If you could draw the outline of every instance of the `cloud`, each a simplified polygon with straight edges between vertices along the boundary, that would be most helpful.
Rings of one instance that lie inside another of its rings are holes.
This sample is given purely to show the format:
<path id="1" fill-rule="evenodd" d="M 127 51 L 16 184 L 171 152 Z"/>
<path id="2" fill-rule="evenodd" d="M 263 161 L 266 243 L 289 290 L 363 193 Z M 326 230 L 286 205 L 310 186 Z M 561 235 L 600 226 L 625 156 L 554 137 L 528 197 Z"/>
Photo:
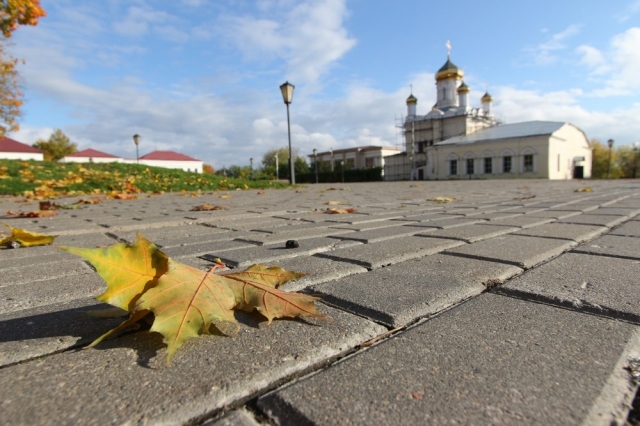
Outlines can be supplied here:
<path id="1" fill-rule="evenodd" d="M 127 36 L 141 36 L 147 34 L 151 24 L 161 24 L 172 20 L 172 16 L 165 12 L 156 10 L 146 5 L 134 6 L 129 7 L 126 17 L 120 21 L 113 22 L 113 27 L 116 33 Z"/>
<path id="2" fill-rule="evenodd" d="M 345 4 L 345 0 L 305 1 L 294 5 L 288 0 L 264 0 L 258 3 L 259 9 L 263 9 L 265 14 L 284 15 L 284 18 L 258 18 L 251 16 L 228 16 L 223 20 L 224 32 L 229 36 L 229 41 L 242 51 L 246 59 L 253 61 L 281 59 L 287 63 L 287 78 L 299 82 L 315 82 L 322 75 L 327 72 L 330 67 L 356 44 L 356 40 L 350 37 L 343 25 L 348 13 Z"/>
<path id="3" fill-rule="evenodd" d="M 630 2 L 628 6 L 624 9 L 624 11 L 616 15 L 619 22 L 625 22 L 629 20 L 632 16 L 640 12 L 640 0 L 635 0 Z"/>
<path id="4" fill-rule="evenodd" d="M 533 57 L 534 65 L 549 65 L 555 63 L 558 59 L 556 52 L 566 49 L 567 45 L 563 42 L 568 38 L 579 33 L 580 29 L 580 25 L 570 25 L 563 31 L 553 34 L 545 41 L 534 47 L 528 47 L 524 49 L 525 53 Z"/>

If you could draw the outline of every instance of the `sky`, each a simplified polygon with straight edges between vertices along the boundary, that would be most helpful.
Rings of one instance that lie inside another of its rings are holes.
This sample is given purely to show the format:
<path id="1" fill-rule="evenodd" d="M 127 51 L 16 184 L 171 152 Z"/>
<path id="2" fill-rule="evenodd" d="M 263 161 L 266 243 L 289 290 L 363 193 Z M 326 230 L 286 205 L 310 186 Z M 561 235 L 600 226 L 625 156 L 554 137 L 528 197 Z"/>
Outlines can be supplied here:
<path id="1" fill-rule="evenodd" d="M 20 27 L 11 39 L 10 53 L 26 62 L 20 68 L 26 100 L 20 130 L 8 136 L 27 144 L 46 138 L 57 128 L 62 129 L 80 149 L 91 148 L 127 158 L 136 158 L 133 134 L 140 134 L 140 156 L 155 150 L 171 150 L 195 157 L 217 168 L 248 164 L 252 157 L 258 165 L 266 151 L 287 146 L 287 112 L 278 86 L 287 80 L 296 86 L 290 110 L 293 147 L 304 157 L 312 152 L 368 145 L 403 147 L 403 140 L 397 125 L 407 112 L 405 101 L 412 91 L 418 99 L 417 114 L 427 114 L 436 100 L 434 74 L 447 61 L 446 41 L 451 41 L 451 61 L 464 71 L 471 107 L 478 107 L 486 89 L 492 96 L 495 116 L 506 123 L 537 120 L 570 122 L 583 130 L 589 139 L 615 140 L 615 147 L 640 141 L 640 0 L 539 0 L 532 2 L 505 0 L 438 2 L 419 0 L 103 0 L 99 1 L 41 0 L 47 14 L 36 27 Z"/>

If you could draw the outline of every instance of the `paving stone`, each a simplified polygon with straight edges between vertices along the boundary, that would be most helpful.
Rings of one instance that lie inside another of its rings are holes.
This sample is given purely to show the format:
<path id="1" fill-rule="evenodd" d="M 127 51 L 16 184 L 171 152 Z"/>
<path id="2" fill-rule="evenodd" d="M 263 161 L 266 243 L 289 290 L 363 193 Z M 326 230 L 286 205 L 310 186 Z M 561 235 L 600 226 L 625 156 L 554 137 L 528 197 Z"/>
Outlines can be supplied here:
<path id="1" fill-rule="evenodd" d="M 39 264 L 35 263 L 33 267 L 27 268 L 20 266 L 5 268 L 1 269 L 0 282 L 0 287 L 10 285 L 14 285 L 63 277 L 74 275 L 91 273 L 94 270 L 83 261 L 79 260 L 66 260 L 45 264 Z"/>
<path id="2" fill-rule="evenodd" d="M 396 214 L 382 214 L 372 215 L 360 214 L 356 213 L 354 214 L 350 214 L 344 215 L 340 214 L 330 215 L 334 217 L 326 218 L 325 221 L 331 223 L 354 224 L 359 224 L 366 223 L 377 222 L 396 219 L 402 219 L 405 215 L 394 213 Z M 337 208 L 341 208 L 341 206 L 337 206 Z"/>
<path id="3" fill-rule="evenodd" d="M 282 227 L 287 229 L 277 231 L 273 233 L 258 232 L 246 237 L 237 238 L 236 241 L 244 241 L 260 245 L 284 243 L 289 240 L 302 240 L 311 238 L 354 233 L 354 231 L 342 229 L 343 230 L 332 229 L 325 227 L 321 227 L 297 229 L 297 227 Z"/>
<path id="4" fill-rule="evenodd" d="M 459 219 L 465 217 L 462 215 L 455 215 L 451 214 L 439 213 L 433 212 L 435 213 L 429 213 L 421 215 L 412 216 L 408 216 L 403 218 L 393 219 L 394 221 L 403 222 L 425 222 L 439 220 L 450 220 L 458 218 Z"/>
<path id="5" fill-rule="evenodd" d="M 508 263 L 526 269 L 545 261 L 567 250 L 576 244 L 576 242 L 557 239 L 541 238 L 525 236 L 505 235 L 446 250 L 447 253 L 480 259 Z"/>
<path id="6" fill-rule="evenodd" d="M 640 212 L 640 208 L 620 208 L 616 206 L 612 206 L 610 207 L 602 207 L 597 209 L 590 212 L 590 214 L 607 215 L 625 216 L 628 218 L 636 216 Z"/>
<path id="7" fill-rule="evenodd" d="M 403 237 L 403 238 L 381 241 L 383 242 L 372 243 L 361 246 L 350 247 L 317 254 L 314 256 L 352 263 L 373 269 L 382 267 L 396 263 L 429 255 L 442 251 L 449 248 L 464 244 L 464 242 L 445 239 L 428 238 L 420 237 Z"/>
<path id="8" fill-rule="evenodd" d="M 248 231 L 256 229 L 261 229 L 268 228 L 270 229 L 288 225 L 291 222 L 285 219 L 268 217 L 261 217 L 259 218 L 251 218 L 239 220 L 231 220 L 215 222 L 201 222 L 204 224 L 217 228 L 234 230 L 239 231 Z"/>
<path id="9" fill-rule="evenodd" d="M 578 211 L 551 210 L 546 210 L 540 212 L 534 213 L 529 216 L 534 217 L 539 217 L 546 218 L 561 219 L 569 217 L 576 216 L 582 214 L 582 212 Z"/>
<path id="10" fill-rule="evenodd" d="M 258 407 L 279 425 L 313 424 L 318 425 L 349 424 L 361 425 L 378 424 L 533 424 L 556 425 L 582 424 L 617 368 L 617 363 L 636 327 L 629 324 L 490 294 L 485 294 L 313 375 L 258 399 Z M 627 373 L 613 385 L 630 390 Z M 604 418 L 598 424 L 622 424 L 624 419 Z"/>
<path id="11" fill-rule="evenodd" d="M 30 247 L 15 249 L 4 249 L 0 251 L 0 271 L 8 268 L 27 267 L 33 267 L 36 265 L 40 268 L 45 267 L 42 265 L 72 260 L 76 260 L 79 258 L 69 253 L 63 252 L 52 246 L 47 246 L 45 250 L 38 251 L 43 254 L 38 255 L 36 250 L 32 250 L 41 247 Z M 33 254 L 30 256 L 26 256 L 26 254 Z M 17 256 L 10 256 L 15 253 Z M 4 257 L 5 253 L 8 257 Z M 19 256 L 24 253 L 24 256 Z"/>
<path id="12" fill-rule="evenodd" d="M 299 291 L 310 286 L 339 279 L 346 276 L 367 272 L 366 268 L 351 263 L 335 261 L 314 256 L 299 256 L 299 257 L 276 260 L 268 263 L 271 266 L 278 266 L 291 271 L 303 272 L 307 274 L 303 277 L 285 284 L 279 288 L 288 291 Z"/>
<path id="13" fill-rule="evenodd" d="M 637 278 L 640 273 L 640 262 L 636 261 L 573 253 L 566 253 L 550 262 L 528 272 L 495 289 L 496 292 L 536 300 L 548 301 L 576 309 L 628 319 L 640 322 L 640 301 Z"/>
<path id="14" fill-rule="evenodd" d="M 518 217 L 522 216 L 522 213 L 497 212 L 486 213 L 484 212 L 475 212 L 477 213 L 467 215 L 467 217 L 471 217 L 483 219 L 489 221 L 503 219 Z"/>
<path id="15" fill-rule="evenodd" d="M 291 375 L 298 374 L 315 365 L 337 356 L 383 332 L 385 328 L 348 313 L 322 306 L 322 311 L 331 317 L 334 322 L 275 321 L 269 325 L 265 321 L 258 323 L 253 317 L 237 314 L 244 325 L 236 337 L 208 336 L 189 340 L 177 353 L 170 366 L 166 366 L 165 348 L 158 333 L 133 333 L 102 343 L 95 349 L 58 354 L 5 368 L 0 370 L 0 382 L 15 384 L 0 388 L 0 409 L 5 424 L 183 424 L 202 418 L 236 400 L 246 397 Z"/>
<path id="16" fill-rule="evenodd" d="M 470 243 L 517 231 L 521 228 L 514 227 L 500 226 L 488 224 L 481 223 L 464 226 L 434 230 L 429 232 L 416 234 L 418 236 L 440 238 L 449 238 L 464 241 Z"/>
<path id="17" fill-rule="evenodd" d="M 462 218 L 448 219 L 441 219 L 417 223 L 409 223 L 405 226 L 411 227 L 424 228 L 429 228 L 446 229 L 464 226 L 467 226 L 480 223 L 486 223 L 487 221 L 481 218 L 475 217 L 460 217 Z"/>
<path id="18" fill-rule="evenodd" d="M 629 218 L 623 216 L 603 215 L 587 214 L 580 214 L 582 215 L 574 216 L 558 220 L 558 223 L 570 223 L 579 224 L 598 225 L 603 226 L 612 227 L 623 222 Z"/>
<path id="19" fill-rule="evenodd" d="M 183 245 L 164 248 L 161 250 L 170 257 L 178 257 L 190 255 L 195 256 L 216 250 L 216 251 L 223 252 L 244 249 L 257 246 L 256 245 L 245 241 L 223 240 L 217 241 L 209 241 L 201 243 L 191 244 L 184 243 Z"/>
<path id="20" fill-rule="evenodd" d="M 316 253 L 333 250 L 362 244 L 354 241 L 342 241 L 325 237 L 318 237 L 309 239 L 301 240 L 299 248 L 291 249 L 287 249 L 284 244 L 274 244 L 262 246 L 257 246 L 232 250 L 211 251 L 201 256 L 203 259 L 211 261 L 217 258 L 221 259 L 223 263 L 232 268 L 240 268 L 248 266 L 255 263 L 268 263 L 281 259 L 293 258 L 300 256 L 309 256 Z"/>
<path id="21" fill-rule="evenodd" d="M 54 221 L 53 218 L 45 218 L 50 220 L 39 219 L 32 225 L 26 227 L 27 230 L 53 235 L 72 235 L 93 232 L 104 232 L 104 228 L 95 223 L 74 219 L 61 219 Z"/>
<path id="22" fill-rule="evenodd" d="M 602 234 L 608 230 L 606 227 L 590 225 L 583 225 L 559 223 L 550 223 L 526 229 L 513 233 L 513 235 L 526 235 L 531 236 L 552 238 L 567 239 L 579 242 L 590 240 Z"/>
<path id="23" fill-rule="evenodd" d="M 260 426 L 260 423 L 257 422 L 252 414 L 245 409 L 241 409 L 239 410 L 235 410 L 231 412 L 226 414 L 220 418 L 204 422 L 201 426 Z"/>
<path id="24" fill-rule="evenodd" d="M 489 287 L 501 283 L 522 271 L 519 267 L 478 260 L 472 260 L 436 254 L 425 258 L 407 261 L 369 272 L 348 277 L 314 286 L 311 292 L 325 295 L 324 300 L 333 305 L 392 327 L 403 326 L 421 317 L 434 314 L 472 296 L 478 295 Z"/>
<path id="25" fill-rule="evenodd" d="M 7 313 L 35 307 L 48 305 L 76 299 L 92 297 L 103 292 L 106 287 L 103 280 L 95 273 L 75 275 L 54 279 L 0 287 L 0 313 Z"/>
<path id="26" fill-rule="evenodd" d="M 0 366 L 16 363 L 61 351 L 81 345 L 85 346 L 110 329 L 114 328 L 122 322 L 123 318 L 109 318 L 81 317 L 84 313 L 102 309 L 109 306 L 92 299 L 84 298 L 0 315 Z"/>
<path id="27" fill-rule="evenodd" d="M 402 225 L 397 225 L 392 227 L 388 227 L 365 231 L 359 232 L 353 232 L 345 234 L 330 234 L 331 237 L 334 237 L 339 239 L 359 241 L 366 244 L 367 243 L 377 242 L 396 238 L 400 238 L 414 235 L 421 231 L 416 228 Z"/>
<path id="28" fill-rule="evenodd" d="M 632 237 L 610 235 L 606 235 L 599 238 L 574 249 L 573 251 L 579 253 L 584 253 L 609 256 L 629 259 L 640 260 L 640 239 Z"/>
<path id="29" fill-rule="evenodd" d="M 383 222 L 375 222 L 353 225 L 349 225 L 329 224 L 329 228 L 334 229 L 340 229 L 356 231 L 362 232 L 390 227 L 402 226 L 405 222 L 389 221 Z"/>
<path id="30" fill-rule="evenodd" d="M 79 247 L 92 248 L 110 245 L 118 242 L 117 240 L 108 236 L 103 233 L 81 233 L 83 234 L 65 235 L 59 235 L 54 241 L 55 246 L 64 246 Z"/>
<path id="31" fill-rule="evenodd" d="M 609 232 L 609 235 L 615 235 L 633 237 L 640 237 L 640 223 L 637 221 L 629 221 L 614 229 Z"/>
<path id="32" fill-rule="evenodd" d="M 142 234 L 148 239 L 158 244 L 166 245 L 170 242 L 174 242 L 180 239 L 184 242 L 187 241 L 210 241 L 220 239 L 226 236 L 233 235 L 232 231 L 209 227 L 194 223 L 176 226 L 170 226 L 159 228 L 143 230 Z M 132 243 L 136 240 L 136 235 L 138 231 L 116 231 L 108 230 L 107 232 Z"/>
<path id="33" fill-rule="evenodd" d="M 514 218 L 509 218 L 493 220 L 492 219 L 491 224 L 505 226 L 518 227 L 523 229 L 538 226 L 547 223 L 553 222 L 555 219 L 552 218 L 536 217 L 532 215 L 526 215 L 526 216 Z"/>

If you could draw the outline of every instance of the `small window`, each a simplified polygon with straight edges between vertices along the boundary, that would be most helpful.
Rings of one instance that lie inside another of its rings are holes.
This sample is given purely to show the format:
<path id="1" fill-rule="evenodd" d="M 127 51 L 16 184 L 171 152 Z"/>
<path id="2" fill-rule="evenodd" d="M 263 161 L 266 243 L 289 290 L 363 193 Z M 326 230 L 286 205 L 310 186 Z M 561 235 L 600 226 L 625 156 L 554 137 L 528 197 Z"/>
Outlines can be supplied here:
<path id="1" fill-rule="evenodd" d="M 492 158 L 488 157 L 486 158 L 484 158 L 484 173 L 487 174 L 491 174 L 492 172 Z"/>
<path id="2" fill-rule="evenodd" d="M 503 172 L 506 173 L 510 173 L 512 170 L 512 157 L 510 156 L 507 156 L 503 157 Z"/>
<path id="3" fill-rule="evenodd" d="M 527 172 L 533 172 L 533 155 L 531 154 L 526 154 L 528 155 L 524 155 L 524 171 Z"/>
<path id="4" fill-rule="evenodd" d="M 451 160 L 450 163 L 450 175 L 457 175 L 458 173 L 458 161 L 456 160 Z"/>
<path id="5" fill-rule="evenodd" d="M 466 162 L 467 170 L 467 174 L 470 175 L 474 174 L 474 159 L 467 159 Z"/>
<path id="6" fill-rule="evenodd" d="M 374 166 L 374 158 L 366 158 L 365 161 L 365 167 L 368 168 L 373 168 Z"/>

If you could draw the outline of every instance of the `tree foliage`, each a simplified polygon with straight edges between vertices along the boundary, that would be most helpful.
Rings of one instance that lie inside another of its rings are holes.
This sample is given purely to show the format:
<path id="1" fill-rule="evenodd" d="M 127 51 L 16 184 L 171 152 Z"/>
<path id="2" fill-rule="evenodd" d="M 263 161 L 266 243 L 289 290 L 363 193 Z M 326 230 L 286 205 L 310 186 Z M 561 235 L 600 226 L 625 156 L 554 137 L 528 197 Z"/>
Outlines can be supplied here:
<path id="1" fill-rule="evenodd" d="M 5 50 L 4 46 L 0 43 L 0 136 L 4 136 L 6 133 L 19 130 L 18 120 L 21 114 L 20 109 L 23 103 L 23 94 L 19 86 L 19 77 L 17 69 L 18 60 L 10 56 Z"/>
<path id="2" fill-rule="evenodd" d="M 0 28 L 5 38 L 10 38 L 13 32 L 21 25 L 29 25 L 33 26 L 37 25 L 39 18 L 46 16 L 46 13 L 40 5 L 40 0 L 2 0 L 0 3 Z"/>
<path id="3" fill-rule="evenodd" d="M 70 139 L 59 129 L 56 129 L 49 138 L 48 141 L 38 140 L 33 146 L 44 151 L 44 158 L 48 161 L 56 161 L 70 154 L 77 152 L 77 146 L 75 143 L 71 143 Z"/>
<path id="4" fill-rule="evenodd" d="M 268 151 L 263 155 L 262 162 L 262 175 L 266 177 L 275 178 L 276 176 L 282 179 L 289 179 L 290 175 L 289 166 L 289 152 L 288 147 L 281 147 L 283 148 L 273 149 Z M 293 148 L 292 152 L 294 159 L 294 169 L 296 174 L 308 173 L 309 167 L 304 157 L 300 157 L 298 154 L 298 148 Z M 278 169 L 278 173 L 276 173 L 276 155 L 277 153 Z"/>
<path id="5" fill-rule="evenodd" d="M 592 139 L 590 143 L 592 148 L 592 177 L 601 179 L 606 178 L 630 178 L 633 174 L 634 153 L 631 148 L 625 146 L 609 149 L 609 147 L 596 139 Z"/>

